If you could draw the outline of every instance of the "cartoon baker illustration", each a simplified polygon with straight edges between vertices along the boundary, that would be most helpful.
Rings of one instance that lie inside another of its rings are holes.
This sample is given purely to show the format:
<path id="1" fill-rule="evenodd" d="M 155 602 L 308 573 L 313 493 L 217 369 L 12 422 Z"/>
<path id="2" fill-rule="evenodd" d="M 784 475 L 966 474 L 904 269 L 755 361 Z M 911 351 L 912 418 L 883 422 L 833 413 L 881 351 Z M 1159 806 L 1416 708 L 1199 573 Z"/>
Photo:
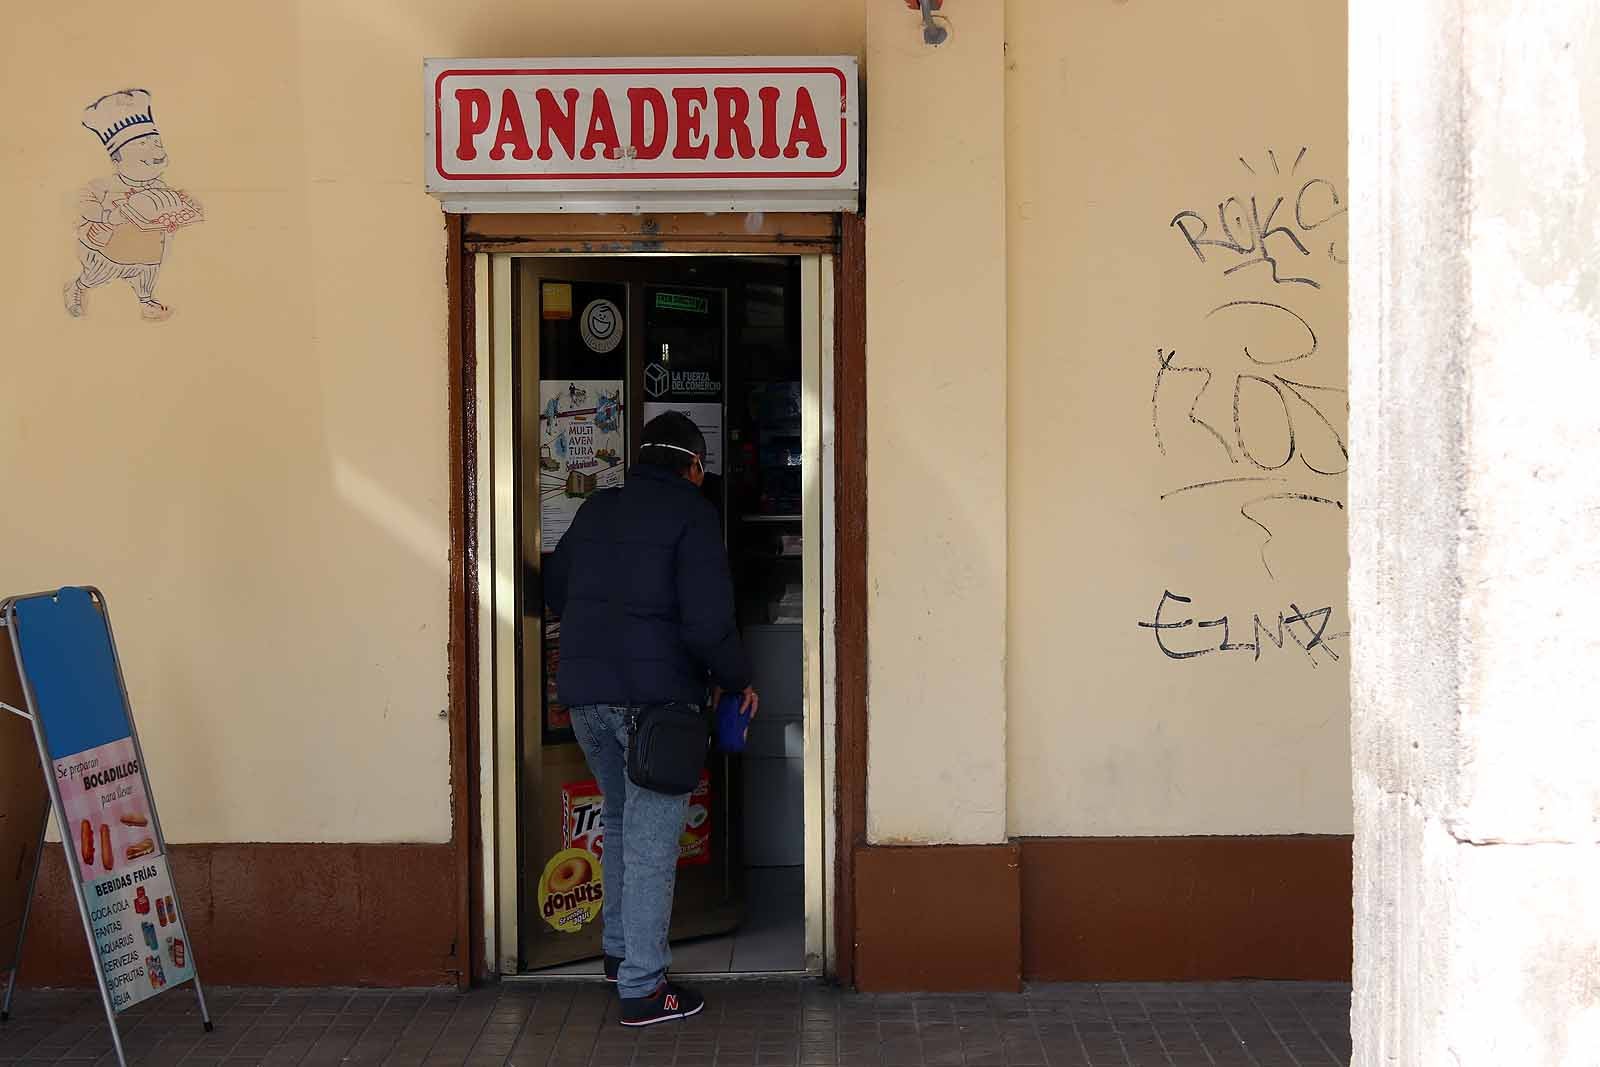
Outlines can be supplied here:
<path id="1" fill-rule="evenodd" d="M 154 298 L 157 281 L 171 236 L 180 229 L 203 220 L 202 206 L 186 193 L 169 187 L 161 179 L 169 160 L 153 117 L 151 94 L 144 89 L 127 89 L 104 96 L 84 109 L 83 125 L 97 136 L 109 155 L 116 174 L 89 182 L 80 195 L 80 221 L 76 227 L 81 273 L 64 287 L 65 308 L 72 317 L 84 316 L 84 293 L 114 280 L 129 281 L 140 301 L 143 320 L 161 321 L 171 317 L 172 309 Z"/>

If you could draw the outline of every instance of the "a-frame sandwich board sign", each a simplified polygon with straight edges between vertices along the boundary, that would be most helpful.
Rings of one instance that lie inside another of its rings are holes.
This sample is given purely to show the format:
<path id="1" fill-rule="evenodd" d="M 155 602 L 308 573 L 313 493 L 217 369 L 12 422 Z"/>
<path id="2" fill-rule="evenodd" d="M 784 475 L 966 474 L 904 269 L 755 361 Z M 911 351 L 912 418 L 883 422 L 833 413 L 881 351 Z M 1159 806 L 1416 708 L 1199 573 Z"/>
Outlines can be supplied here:
<path id="1" fill-rule="evenodd" d="M 116 1019 L 120 1012 L 171 987 L 192 981 L 205 1029 L 211 1029 L 181 902 L 169 870 L 167 850 L 103 596 L 94 588 L 69 587 L 0 601 L 0 620 L 9 639 L 24 706 L 5 709 L 30 720 L 107 1017 L 119 1062 L 126 1063 Z M 3 1009 L 8 1013 L 16 974 L 14 966 Z M 25 932 L 25 918 L 18 939 L 18 960 Z"/>

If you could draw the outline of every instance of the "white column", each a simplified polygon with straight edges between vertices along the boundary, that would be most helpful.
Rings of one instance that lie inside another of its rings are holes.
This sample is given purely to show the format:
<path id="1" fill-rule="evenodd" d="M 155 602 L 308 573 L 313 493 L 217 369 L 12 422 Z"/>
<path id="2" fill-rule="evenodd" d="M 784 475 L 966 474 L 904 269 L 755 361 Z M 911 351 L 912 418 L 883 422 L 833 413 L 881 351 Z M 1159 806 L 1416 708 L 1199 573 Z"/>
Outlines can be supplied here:
<path id="1" fill-rule="evenodd" d="M 1593 1064 L 1600 1055 L 1600 628 L 1593 619 L 1600 596 L 1600 182 L 1600 11 L 1591 0 L 1350 0 L 1351 556 L 1353 771 L 1356 812 L 1354 1058 L 1355 1065 Z"/>

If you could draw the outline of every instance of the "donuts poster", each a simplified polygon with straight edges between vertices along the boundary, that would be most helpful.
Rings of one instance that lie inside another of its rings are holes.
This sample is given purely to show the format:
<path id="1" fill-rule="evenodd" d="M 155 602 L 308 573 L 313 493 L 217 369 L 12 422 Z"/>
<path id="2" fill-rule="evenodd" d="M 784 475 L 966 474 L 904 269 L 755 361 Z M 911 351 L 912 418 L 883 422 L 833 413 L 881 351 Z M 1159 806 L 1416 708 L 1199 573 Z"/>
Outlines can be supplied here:
<path id="1" fill-rule="evenodd" d="M 599 916 L 603 907 L 604 889 L 603 874 L 600 861 L 586 850 L 579 848 L 569 848 L 559 852 L 548 861 L 539 881 L 538 900 L 541 915 L 550 926 L 559 932 L 576 933 Z"/>

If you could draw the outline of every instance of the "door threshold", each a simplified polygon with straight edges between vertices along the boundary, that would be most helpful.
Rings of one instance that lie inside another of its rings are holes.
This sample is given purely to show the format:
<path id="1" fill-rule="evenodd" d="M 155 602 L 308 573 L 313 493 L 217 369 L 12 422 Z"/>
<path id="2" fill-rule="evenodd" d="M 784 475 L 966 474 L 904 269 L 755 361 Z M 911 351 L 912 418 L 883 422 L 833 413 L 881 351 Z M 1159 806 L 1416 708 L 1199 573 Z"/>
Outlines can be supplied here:
<path id="1" fill-rule="evenodd" d="M 798 970 L 719 972 L 670 972 L 671 978 L 698 983 L 708 983 L 749 980 L 760 981 L 783 980 L 823 980 L 823 974 L 802 969 Z M 511 975 L 502 975 L 499 980 L 504 985 L 567 984 L 601 984 L 604 980 L 602 974 L 559 974 L 543 975 L 537 972 L 530 972 Z"/>

